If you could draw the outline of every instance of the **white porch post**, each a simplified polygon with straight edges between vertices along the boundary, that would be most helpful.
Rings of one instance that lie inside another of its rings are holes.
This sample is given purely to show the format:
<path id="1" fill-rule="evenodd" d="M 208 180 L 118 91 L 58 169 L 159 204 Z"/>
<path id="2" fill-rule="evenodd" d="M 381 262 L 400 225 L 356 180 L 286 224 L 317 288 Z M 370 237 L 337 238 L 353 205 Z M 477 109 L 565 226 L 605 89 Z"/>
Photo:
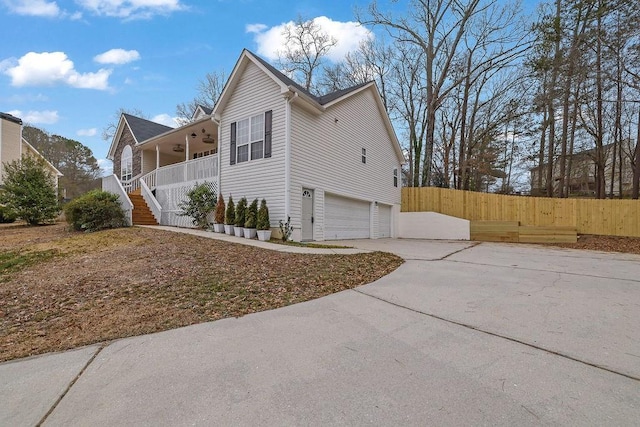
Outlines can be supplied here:
<path id="1" fill-rule="evenodd" d="M 184 174 L 184 179 L 185 183 L 188 179 L 187 172 L 187 163 L 189 159 L 189 135 L 185 135 L 185 155 Z"/>
<path id="2" fill-rule="evenodd" d="M 160 157 L 159 147 L 160 146 L 156 145 L 156 171 L 159 167 Z"/>

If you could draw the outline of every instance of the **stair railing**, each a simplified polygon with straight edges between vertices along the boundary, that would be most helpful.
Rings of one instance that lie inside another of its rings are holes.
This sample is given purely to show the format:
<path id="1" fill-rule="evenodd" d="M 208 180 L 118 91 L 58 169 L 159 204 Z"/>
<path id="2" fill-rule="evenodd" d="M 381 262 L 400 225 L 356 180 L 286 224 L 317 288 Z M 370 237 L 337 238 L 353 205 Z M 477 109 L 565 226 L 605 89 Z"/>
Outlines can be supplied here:
<path id="1" fill-rule="evenodd" d="M 147 205 L 151 211 L 158 224 L 161 224 L 162 212 L 162 208 L 150 189 L 145 180 L 141 179 L 139 180 L 140 184 L 141 194 Z"/>

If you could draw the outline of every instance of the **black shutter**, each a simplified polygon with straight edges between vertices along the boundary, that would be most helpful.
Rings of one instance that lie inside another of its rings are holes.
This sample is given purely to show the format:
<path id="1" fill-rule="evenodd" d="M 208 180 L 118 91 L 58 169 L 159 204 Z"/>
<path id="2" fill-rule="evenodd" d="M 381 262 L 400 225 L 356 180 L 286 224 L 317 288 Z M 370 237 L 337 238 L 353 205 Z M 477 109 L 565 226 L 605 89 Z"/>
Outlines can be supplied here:
<path id="1" fill-rule="evenodd" d="M 232 122 L 234 123 L 231 123 L 231 137 L 230 150 L 230 165 L 234 165 L 236 162 L 236 122 Z"/>
<path id="2" fill-rule="evenodd" d="M 265 112 L 265 121 L 264 144 L 264 158 L 270 158 L 272 153 L 272 110 L 268 110 L 270 111 Z"/>

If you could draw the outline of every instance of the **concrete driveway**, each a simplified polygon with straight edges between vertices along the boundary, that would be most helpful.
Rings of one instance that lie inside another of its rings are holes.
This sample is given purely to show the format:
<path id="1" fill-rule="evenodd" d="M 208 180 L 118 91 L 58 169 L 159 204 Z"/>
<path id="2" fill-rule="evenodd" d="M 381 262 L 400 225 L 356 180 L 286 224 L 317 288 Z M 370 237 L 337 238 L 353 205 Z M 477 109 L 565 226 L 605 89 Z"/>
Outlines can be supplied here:
<path id="1" fill-rule="evenodd" d="M 398 240 L 347 241 L 348 246 L 399 253 L 407 261 L 395 272 L 367 286 L 281 309 L 174 330 L 0 365 L 0 425 L 111 425 L 549 425 L 637 425 L 640 418 L 640 257 L 502 244 Z"/>

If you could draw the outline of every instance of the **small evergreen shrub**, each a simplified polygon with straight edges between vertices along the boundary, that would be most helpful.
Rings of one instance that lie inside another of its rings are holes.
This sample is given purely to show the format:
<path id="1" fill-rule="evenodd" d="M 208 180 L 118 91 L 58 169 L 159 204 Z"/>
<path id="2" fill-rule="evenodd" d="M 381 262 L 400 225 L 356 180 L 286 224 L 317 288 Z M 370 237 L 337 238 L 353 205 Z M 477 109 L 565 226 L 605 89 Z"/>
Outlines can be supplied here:
<path id="1" fill-rule="evenodd" d="M 225 220 L 225 204 L 224 199 L 222 195 L 222 193 L 220 193 L 218 199 L 215 211 L 215 222 L 218 224 L 224 224 Z"/>
<path id="2" fill-rule="evenodd" d="M 258 212 L 257 219 L 257 226 L 258 230 L 269 230 L 270 226 L 269 211 L 265 199 L 262 199 Z"/>
<path id="3" fill-rule="evenodd" d="M 93 190 L 73 200 L 66 205 L 64 210 L 66 219 L 70 226 L 77 231 L 81 231 L 92 232 L 107 229 L 123 227 L 127 226 L 127 222 L 119 201 L 118 196 L 112 193 L 100 190 Z"/>
<path id="4" fill-rule="evenodd" d="M 235 222 L 235 226 L 240 227 L 244 227 L 244 225 L 246 218 L 247 201 L 246 197 L 242 197 L 239 201 L 236 207 Z"/>
<path id="5" fill-rule="evenodd" d="M 235 223 L 235 206 L 231 195 L 230 195 L 226 210 L 225 221 L 224 223 L 227 225 L 234 225 Z"/>
<path id="6" fill-rule="evenodd" d="M 279 226 L 281 234 L 282 240 L 284 242 L 290 240 L 291 235 L 293 231 L 293 228 L 290 223 L 290 217 L 288 217 L 286 223 L 283 223 L 281 219 L 279 222 Z"/>
<path id="7" fill-rule="evenodd" d="M 182 211 L 179 215 L 184 216 L 188 216 L 192 218 L 193 225 L 204 230 L 208 227 L 208 216 L 216 207 L 216 196 L 215 191 L 206 184 L 203 183 L 192 188 L 187 194 L 187 200 L 180 202 L 179 206 Z"/>
<path id="8" fill-rule="evenodd" d="M 0 205 L 0 223 L 12 223 L 16 221 L 17 217 L 17 216 L 16 212 L 11 209 L 12 208 L 6 206 Z"/>
<path id="9" fill-rule="evenodd" d="M 256 228 L 257 220 L 258 202 L 257 198 L 252 201 L 252 202 L 245 210 L 246 214 L 245 215 L 245 221 L 244 228 Z"/>

